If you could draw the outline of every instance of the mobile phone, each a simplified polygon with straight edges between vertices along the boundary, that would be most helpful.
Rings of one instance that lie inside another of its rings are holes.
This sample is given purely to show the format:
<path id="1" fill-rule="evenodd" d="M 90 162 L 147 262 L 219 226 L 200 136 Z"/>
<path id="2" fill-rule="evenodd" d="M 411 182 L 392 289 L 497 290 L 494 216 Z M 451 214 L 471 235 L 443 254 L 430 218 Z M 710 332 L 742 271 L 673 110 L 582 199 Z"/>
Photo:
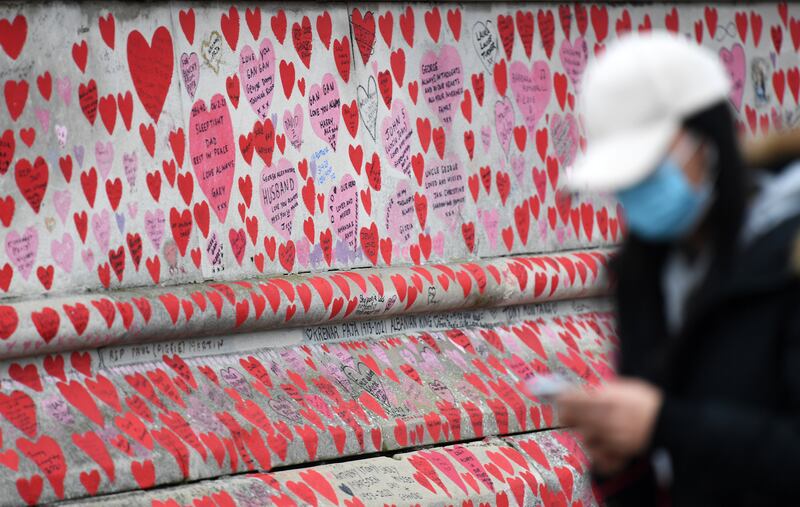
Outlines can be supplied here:
<path id="1" fill-rule="evenodd" d="M 550 402 L 557 396 L 573 387 L 573 383 L 568 380 L 562 375 L 555 373 L 538 375 L 528 382 L 528 386 L 533 394 L 544 401 Z"/>

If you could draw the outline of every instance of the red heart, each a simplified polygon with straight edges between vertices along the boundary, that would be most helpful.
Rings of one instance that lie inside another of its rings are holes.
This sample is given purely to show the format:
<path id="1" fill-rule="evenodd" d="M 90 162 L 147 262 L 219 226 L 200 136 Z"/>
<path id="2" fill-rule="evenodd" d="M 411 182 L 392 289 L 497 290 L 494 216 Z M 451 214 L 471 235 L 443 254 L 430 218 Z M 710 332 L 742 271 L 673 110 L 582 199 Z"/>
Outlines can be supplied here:
<path id="1" fill-rule="evenodd" d="M 235 52 L 238 43 L 240 24 L 240 19 L 238 11 L 234 6 L 231 6 L 227 14 L 223 13 L 220 20 L 221 29 L 226 40 L 231 50 Z"/>
<path id="2" fill-rule="evenodd" d="M 349 82 L 351 64 L 350 41 L 348 36 L 343 36 L 341 40 L 334 40 L 333 47 L 334 62 L 340 75 L 345 83 Z"/>
<path id="3" fill-rule="evenodd" d="M 47 189 L 49 177 L 49 169 L 47 164 L 41 156 L 36 158 L 33 165 L 26 159 L 20 159 L 15 166 L 15 181 L 23 196 L 35 213 L 39 213 L 43 198 Z"/>
<path id="4" fill-rule="evenodd" d="M 292 38 L 295 49 L 300 59 L 307 68 L 310 68 L 310 63 L 312 52 L 312 32 L 310 20 L 308 16 L 304 16 L 301 23 L 294 23 L 292 27 Z"/>
<path id="5" fill-rule="evenodd" d="M 27 21 L 24 15 L 18 14 L 11 23 L 6 19 L 0 19 L 0 45 L 12 60 L 16 60 L 23 49 L 27 35 Z"/>
<path id="6" fill-rule="evenodd" d="M 17 81 L 11 80 L 7 80 L 4 86 L 4 93 L 8 110 L 12 120 L 16 121 L 22 113 L 26 104 L 29 88 L 28 82 L 24 80 Z"/>
<path id="7" fill-rule="evenodd" d="M 354 8 L 350 18 L 353 28 L 353 34 L 365 67 L 372 53 L 375 40 L 376 23 L 372 11 L 368 11 L 363 16 L 359 8 Z"/>
<path id="8" fill-rule="evenodd" d="M 172 37 L 168 29 L 162 25 L 154 31 L 150 44 L 137 29 L 129 34 L 127 42 L 127 54 L 130 71 L 134 87 L 148 115 L 157 123 L 161 113 L 167 95 L 169 91 L 173 73 L 174 62 Z"/>
<path id="9" fill-rule="evenodd" d="M 271 17 L 271 25 L 273 32 L 280 44 L 283 44 L 285 39 L 287 24 L 287 19 L 285 13 L 283 9 L 279 9 L 277 13 Z"/>
<path id="10" fill-rule="evenodd" d="M 81 72 L 84 73 L 86 68 L 87 59 L 88 53 L 88 46 L 86 40 L 82 40 L 80 44 L 74 43 L 72 47 L 72 53 L 73 59 Z"/>
<path id="11" fill-rule="evenodd" d="M 425 12 L 424 18 L 427 29 L 430 36 L 434 43 L 437 43 L 439 38 L 441 27 L 441 15 L 438 7 L 434 7 L 432 10 Z"/>
<path id="12" fill-rule="evenodd" d="M 256 7 L 252 10 L 248 7 L 246 10 L 246 22 L 255 40 L 258 40 L 260 34 L 262 18 L 261 17 L 261 11 L 260 7 Z"/>
<path id="13" fill-rule="evenodd" d="M 194 9 L 190 8 L 188 11 L 181 10 L 179 13 L 179 22 L 182 28 L 184 34 L 186 38 L 190 45 L 193 44 L 194 35 L 195 31 L 195 14 Z"/>

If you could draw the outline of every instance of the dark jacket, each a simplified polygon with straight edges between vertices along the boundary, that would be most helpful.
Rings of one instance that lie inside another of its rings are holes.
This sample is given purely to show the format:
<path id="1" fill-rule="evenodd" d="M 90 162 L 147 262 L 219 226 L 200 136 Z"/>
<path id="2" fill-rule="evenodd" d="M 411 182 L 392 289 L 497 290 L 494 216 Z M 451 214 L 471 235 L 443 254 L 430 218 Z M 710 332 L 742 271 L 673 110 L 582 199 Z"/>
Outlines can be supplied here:
<path id="1" fill-rule="evenodd" d="M 771 226 L 738 251 L 726 252 L 730 263 L 713 262 L 707 275 L 687 301 L 685 319 L 680 331 L 673 336 L 666 332 L 661 275 L 668 248 L 629 239 L 611 266 L 617 277 L 618 332 L 621 340 L 619 374 L 643 378 L 662 388 L 665 396 L 648 453 L 634 461 L 622 474 L 609 478 L 597 478 L 602 490 L 615 493 L 607 499 L 609 505 L 657 505 L 665 497 L 656 495 L 649 454 L 657 448 L 665 449 L 671 458 L 673 479 L 667 495 L 673 505 L 800 505 L 800 213 L 796 213 Z"/>

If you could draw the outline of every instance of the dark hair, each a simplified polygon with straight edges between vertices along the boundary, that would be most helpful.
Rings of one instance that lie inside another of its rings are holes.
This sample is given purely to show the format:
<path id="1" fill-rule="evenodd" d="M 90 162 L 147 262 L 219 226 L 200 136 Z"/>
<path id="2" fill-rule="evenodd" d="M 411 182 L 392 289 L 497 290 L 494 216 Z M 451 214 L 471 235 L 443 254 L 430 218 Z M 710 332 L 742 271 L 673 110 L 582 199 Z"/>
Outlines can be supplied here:
<path id="1" fill-rule="evenodd" d="M 711 169 L 715 177 L 715 200 L 702 226 L 708 235 L 715 258 L 711 268 L 719 273 L 724 273 L 733 257 L 731 253 L 735 251 L 739 234 L 744 220 L 751 179 L 743 158 L 733 114 L 726 99 L 690 116 L 684 120 L 683 126 L 713 144 L 718 152 L 716 166 Z M 645 274 L 658 269 L 669 250 L 669 244 L 649 242 L 629 232 L 617 256 L 612 263 L 612 273 L 622 285 L 626 279 L 635 281 Z"/>
<path id="2" fill-rule="evenodd" d="M 732 252 L 735 247 L 745 215 L 751 180 L 743 158 L 734 117 L 727 98 L 685 119 L 682 125 L 687 129 L 711 142 L 717 150 L 718 155 L 716 164 L 711 173 L 716 176 L 715 189 L 715 201 L 709 213 L 705 223 L 714 250 L 718 261 L 725 262 L 729 256 L 723 253 Z"/>

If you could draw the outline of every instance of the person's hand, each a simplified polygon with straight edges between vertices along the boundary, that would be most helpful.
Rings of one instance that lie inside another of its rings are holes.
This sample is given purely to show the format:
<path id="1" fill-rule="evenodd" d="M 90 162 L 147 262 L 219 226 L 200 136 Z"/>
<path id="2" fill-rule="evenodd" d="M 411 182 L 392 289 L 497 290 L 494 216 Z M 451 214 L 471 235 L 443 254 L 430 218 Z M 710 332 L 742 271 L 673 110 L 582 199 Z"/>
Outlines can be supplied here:
<path id="1" fill-rule="evenodd" d="M 555 398 L 560 421 L 563 425 L 572 427 L 584 437 L 584 441 L 597 472 L 606 475 L 612 474 L 622 469 L 630 459 L 645 450 L 651 439 L 655 421 L 663 400 L 663 395 L 659 389 L 645 381 L 629 378 L 619 378 L 593 390 L 574 389 L 561 394 Z"/>

